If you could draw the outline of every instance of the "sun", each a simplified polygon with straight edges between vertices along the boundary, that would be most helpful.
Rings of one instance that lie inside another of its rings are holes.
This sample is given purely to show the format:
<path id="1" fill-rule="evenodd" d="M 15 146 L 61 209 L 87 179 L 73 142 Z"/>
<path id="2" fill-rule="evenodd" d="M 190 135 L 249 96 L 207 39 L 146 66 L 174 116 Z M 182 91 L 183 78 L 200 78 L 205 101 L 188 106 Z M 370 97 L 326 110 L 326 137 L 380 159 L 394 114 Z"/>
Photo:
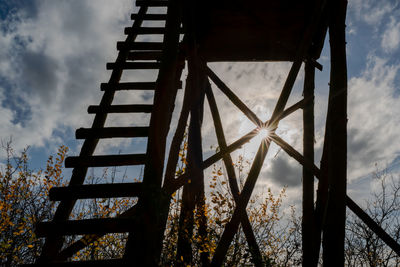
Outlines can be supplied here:
<path id="1" fill-rule="evenodd" d="M 262 128 L 258 128 L 258 132 L 257 136 L 258 136 L 262 139 L 267 139 L 271 134 L 271 130 L 270 130 L 265 127 L 260 127 Z"/>

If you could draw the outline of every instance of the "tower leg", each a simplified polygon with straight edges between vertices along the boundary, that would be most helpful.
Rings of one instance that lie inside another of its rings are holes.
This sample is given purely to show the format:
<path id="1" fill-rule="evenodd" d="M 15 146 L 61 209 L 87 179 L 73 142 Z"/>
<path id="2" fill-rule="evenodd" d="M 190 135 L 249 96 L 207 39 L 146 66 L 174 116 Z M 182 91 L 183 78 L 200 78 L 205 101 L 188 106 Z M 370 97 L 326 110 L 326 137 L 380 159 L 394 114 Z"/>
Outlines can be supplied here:
<path id="1" fill-rule="evenodd" d="M 339 1 L 330 1 L 330 15 L 329 28 L 331 60 L 330 87 L 327 126 L 326 131 L 329 131 L 328 147 L 327 152 L 329 154 L 327 158 L 329 169 L 327 175 L 329 188 L 327 204 L 327 213 L 323 233 L 323 258 L 324 266 L 344 266 L 344 245 L 345 231 L 346 209 L 346 192 L 347 148 L 347 76 L 345 38 L 345 23 L 347 0 L 341 0 Z"/>
<path id="2" fill-rule="evenodd" d="M 303 193 L 302 210 L 303 214 L 302 219 L 302 234 L 303 266 L 306 267 L 317 266 L 317 261 L 314 260 L 314 240 L 315 232 L 314 221 L 315 223 L 314 214 L 314 175 L 312 171 L 303 166 Z M 309 104 L 304 107 L 303 112 L 303 129 L 304 133 L 303 138 L 303 156 L 311 162 L 314 162 L 314 101 L 310 101 Z M 303 93 L 305 99 L 310 98 L 314 98 L 314 88 L 315 68 L 311 64 L 307 63 L 305 65 L 305 72 L 304 89 Z"/>
<path id="3" fill-rule="evenodd" d="M 199 226 L 198 233 L 201 239 L 205 241 L 206 233 L 206 218 L 204 212 L 205 203 L 204 196 L 204 179 L 202 165 L 203 162 L 201 128 L 203 117 L 203 111 L 206 81 L 207 79 L 205 73 L 199 65 L 200 63 L 197 58 L 195 48 L 192 48 L 189 53 L 188 66 L 189 70 L 188 81 L 190 91 L 194 93 L 193 98 L 193 102 L 190 114 L 190 119 L 188 141 L 187 161 L 188 163 L 187 170 L 189 174 L 189 182 L 184 185 L 182 196 L 182 204 L 179 223 L 177 258 L 178 262 L 183 259 L 185 264 L 192 264 L 193 256 L 191 247 L 193 235 L 195 217 L 194 212 L 197 206 L 197 212 L 196 217 L 199 221 Z M 207 264 L 208 256 L 204 252 L 200 255 L 203 263 Z"/>

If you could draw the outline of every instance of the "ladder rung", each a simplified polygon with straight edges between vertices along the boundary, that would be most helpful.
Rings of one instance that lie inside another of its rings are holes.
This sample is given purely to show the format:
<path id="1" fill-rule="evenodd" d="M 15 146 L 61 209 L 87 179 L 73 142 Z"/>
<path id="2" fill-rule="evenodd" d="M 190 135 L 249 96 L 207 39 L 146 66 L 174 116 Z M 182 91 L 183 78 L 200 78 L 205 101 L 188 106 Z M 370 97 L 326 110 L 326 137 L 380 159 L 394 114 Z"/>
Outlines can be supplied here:
<path id="1" fill-rule="evenodd" d="M 44 263 L 38 263 L 26 264 L 18 265 L 22 267 L 38 266 L 45 267 L 58 266 L 62 267 L 73 266 L 97 266 L 95 267 L 104 266 L 132 266 L 132 262 L 122 259 L 106 259 L 102 260 L 96 260 L 74 261 L 68 261 L 64 262 L 58 261 L 52 261 Z"/>
<path id="2" fill-rule="evenodd" d="M 105 155 L 89 156 L 85 156 L 67 157 L 65 160 L 65 168 L 84 167 L 99 167 L 116 166 L 139 165 L 145 164 L 146 154 L 125 154 L 121 155 Z"/>
<path id="3" fill-rule="evenodd" d="M 97 218 L 95 219 L 73 220 L 62 221 L 58 221 L 42 222 L 37 225 L 35 232 L 38 237 L 52 236 L 73 235 L 95 234 L 112 233 L 122 233 L 131 231 L 133 229 L 136 220 L 132 218 Z"/>
<path id="4" fill-rule="evenodd" d="M 147 51 L 143 52 L 139 51 L 141 52 L 129 52 L 127 56 L 127 60 L 157 60 L 157 61 L 161 60 L 162 52 L 158 51 Z"/>
<path id="5" fill-rule="evenodd" d="M 133 33 L 138 34 L 165 34 L 165 27 L 145 27 L 137 28 L 133 29 L 132 27 L 126 27 L 124 31 L 124 33 L 128 35 L 129 34 Z M 180 33 L 183 33 L 183 28 L 180 28 Z"/>
<path id="6" fill-rule="evenodd" d="M 124 29 L 124 33 L 127 34 L 131 34 L 132 32 L 132 31 L 136 34 L 164 34 L 165 32 L 165 27 L 145 27 L 137 28 L 127 27 Z"/>
<path id="7" fill-rule="evenodd" d="M 56 201 L 76 199 L 101 198 L 126 197 L 136 197 L 140 195 L 142 187 L 142 183 L 115 183 L 111 184 L 103 184 L 77 185 L 70 186 L 64 187 L 55 187 L 51 188 L 49 193 L 49 197 L 51 201 Z"/>
<path id="8" fill-rule="evenodd" d="M 108 63 L 106 64 L 106 68 L 107 70 L 120 69 L 159 69 L 161 65 L 161 63 L 157 62 L 124 62 L 120 63 Z"/>
<path id="9" fill-rule="evenodd" d="M 141 6 L 156 7 L 164 7 L 168 6 L 168 1 L 154 0 L 137 0 L 136 2 L 136 6 L 141 7 Z"/>
<path id="10" fill-rule="evenodd" d="M 103 113 L 151 113 L 153 109 L 153 105 L 112 105 L 110 106 L 89 106 L 88 109 L 88 113 L 90 114 Z"/>
<path id="11" fill-rule="evenodd" d="M 108 127 L 104 128 L 83 128 L 77 129 L 75 135 L 77 139 L 86 139 L 91 138 L 95 139 L 104 138 L 124 138 L 133 137 L 131 138 L 138 137 L 147 137 L 149 132 L 149 127 Z"/>
<path id="12" fill-rule="evenodd" d="M 102 83 L 100 87 L 102 91 L 111 90 L 155 90 L 156 86 L 156 82 L 127 82 L 125 83 L 119 83 L 110 85 L 109 83 Z M 179 81 L 176 88 L 181 89 L 182 87 L 182 81 Z"/>
<path id="13" fill-rule="evenodd" d="M 162 20 L 166 20 L 167 17 L 166 14 L 146 14 L 142 16 L 143 20 L 155 20 L 157 21 Z M 138 14 L 131 14 L 131 19 L 134 20 L 138 19 L 139 18 Z"/>
<path id="14" fill-rule="evenodd" d="M 121 42 L 117 42 L 117 50 L 162 50 L 163 48 L 163 43 L 161 42 L 129 42 L 119 41 Z"/>
<path id="15" fill-rule="evenodd" d="M 100 85 L 102 91 L 111 90 L 155 90 L 156 82 L 127 82 L 123 83 L 112 84 L 106 83 L 101 83 L 101 87 Z"/>

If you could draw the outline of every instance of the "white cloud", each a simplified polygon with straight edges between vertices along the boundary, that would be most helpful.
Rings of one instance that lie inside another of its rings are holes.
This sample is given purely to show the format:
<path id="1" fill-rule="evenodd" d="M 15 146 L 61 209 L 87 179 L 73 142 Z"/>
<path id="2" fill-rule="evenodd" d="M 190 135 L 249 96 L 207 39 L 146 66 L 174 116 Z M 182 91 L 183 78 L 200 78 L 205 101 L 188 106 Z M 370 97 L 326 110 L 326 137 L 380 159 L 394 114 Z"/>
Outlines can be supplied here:
<path id="1" fill-rule="evenodd" d="M 98 104 L 101 94 L 99 87 L 100 83 L 108 80 L 109 74 L 105 69 L 106 62 L 111 62 L 115 59 L 117 52 L 115 48 L 116 40 L 123 40 L 123 28 L 131 24 L 129 17 L 132 10 L 132 2 L 128 0 L 110 2 L 105 0 L 97 1 L 84 0 L 78 1 L 61 1 L 41 0 L 32 3 L 36 8 L 36 14 L 32 15 L 21 9 L 9 15 L 6 20 L 0 22 L 3 29 L 0 33 L 0 77 L 2 81 L 0 90 L 1 110 L 0 138 L 5 139 L 13 135 L 14 145 L 17 150 L 29 145 L 39 147 L 52 144 L 57 146 L 63 144 L 62 140 L 54 134 L 55 130 L 61 132 L 79 127 L 90 125 L 93 116 L 85 115 L 88 104 Z"/>
<path id="2" fill-rule="evenodd" d="M 391 17 L 390 24 L 389 22 L 382 36 L 382 38 L 381 45 L 385 52 L 392 52 L 398 48 L 400 44 L 400 21 L 395 20 L 395 17 Z"/>
<path id="3" fill-rule="evenodd" d="M 395 79 L 398 73 L 400 66 L 389 65 L 385 59 L 373 55 L 368 57 L 368 64 L 366 69 L 360 76 L 349 79 L 349 97 L 348 108 L 349 120 L 348 124 L 349 136 L 349 150 L 348 154 L 349 176 L 352 179 L 371 173 L 375 163 L 389 164 L 393 161 L 400 150 L 400 139 L 398 135 L 400 131 L 400 118 L 398 115 L 400 108 L 400 98 L 395 95 Z"/>
<path id="4" fill-rule="evenodd" d="M 387 14 L 391 13 L 396 4 L 386 0 L 379 1 L 369 0 L 353 0 L 349 2 L 349 10 L 354 12 L 356 16 L 355 18 L 375 27 L 378 27 Z"/>

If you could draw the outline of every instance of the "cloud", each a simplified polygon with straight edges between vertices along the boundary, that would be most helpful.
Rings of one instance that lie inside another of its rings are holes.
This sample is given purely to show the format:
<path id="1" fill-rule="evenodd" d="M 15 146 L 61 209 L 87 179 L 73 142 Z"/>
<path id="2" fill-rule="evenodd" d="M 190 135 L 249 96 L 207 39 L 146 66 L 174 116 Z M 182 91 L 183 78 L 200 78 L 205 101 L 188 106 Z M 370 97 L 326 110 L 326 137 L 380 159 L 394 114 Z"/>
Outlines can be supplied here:
<path id="1" fill-rule="evenodd" d="M 289 188 L 298 187 L 301 183 L 301 177 L 302 177 L 300 164 L 291 159 L 282 151 L 277 157 L 270 160 L 267 164 L 269 165 L 265 175 L 266 178 L 279 187 L 289 186 Z"/>
<path id="2" fill-rule="evenodd" d="M 367 67 L 359 77 L 354 77 L 349 80 L 348 112 L 349 116 L 348 127 L 349 131 L 348 146 L 348 154 L 349 176 L 352 179 L 365 175 L 372 172 L 375 163 L 390 164 L 396 157 L 400 150 L 400 138 L 397 136 L 400 131 L 400 117 L 397 115 L 400 107 L 400 97 L 395 95 L 395 82 L 400 66 L 388 64 L 386 59 L 371 55 L 368 59 Z"/>
<path id="3" fill-rule="evenodd" d="M 390 1 L 384 0 L 377 2 L 373 0 L 353 0 L 349 2 L 349 11 L 355 13 L 355 18 L 364 22 L 372 26 L 377 27 L 381 24 L 383 20 L 387 15 L 387 14 L 391 13 L 396 4 L 391 3 Z"/>
<path id="4" fill-rule="evenodd" d="M 99 83 L 107 81 L 109 74 L 105 69 L 106 62 L 112 62 L 115 58 L 117 53 L 115 46 L 117 40 L 123 40 L 123 28 L 130 25 L 129 15 L 132 9 L 130 0 L 117 1 L 110 4 L 107 0 L 95 1 L 86 0 L 76 1 L 53 1 L 47 0 L 29 1 L 28 5 L 21 0 L 12 5 L 7 5 L 8 14 L 3 15 L 0 24 L 0 95 L 1 110 L 0 139 L 7 139 L 13 135 L 14 146 L 18 150 L 28 145 L 39 147 L 56 147 L 64 142 L 57 133 L 70 132 L 75 128 L 90 125 L 93 116 L 85 115 L 88 104 L 98 104 L 101 94 L 99 87 Z"/>
<path id="5" fill-rule="evenodd" d="M 382 36 L 381 46 L 384 50 L 386 52 L 392 52 L 398 48 L 400 44 L 400 22 L 395 19 L 396 18 L 392 16 Z"/>

